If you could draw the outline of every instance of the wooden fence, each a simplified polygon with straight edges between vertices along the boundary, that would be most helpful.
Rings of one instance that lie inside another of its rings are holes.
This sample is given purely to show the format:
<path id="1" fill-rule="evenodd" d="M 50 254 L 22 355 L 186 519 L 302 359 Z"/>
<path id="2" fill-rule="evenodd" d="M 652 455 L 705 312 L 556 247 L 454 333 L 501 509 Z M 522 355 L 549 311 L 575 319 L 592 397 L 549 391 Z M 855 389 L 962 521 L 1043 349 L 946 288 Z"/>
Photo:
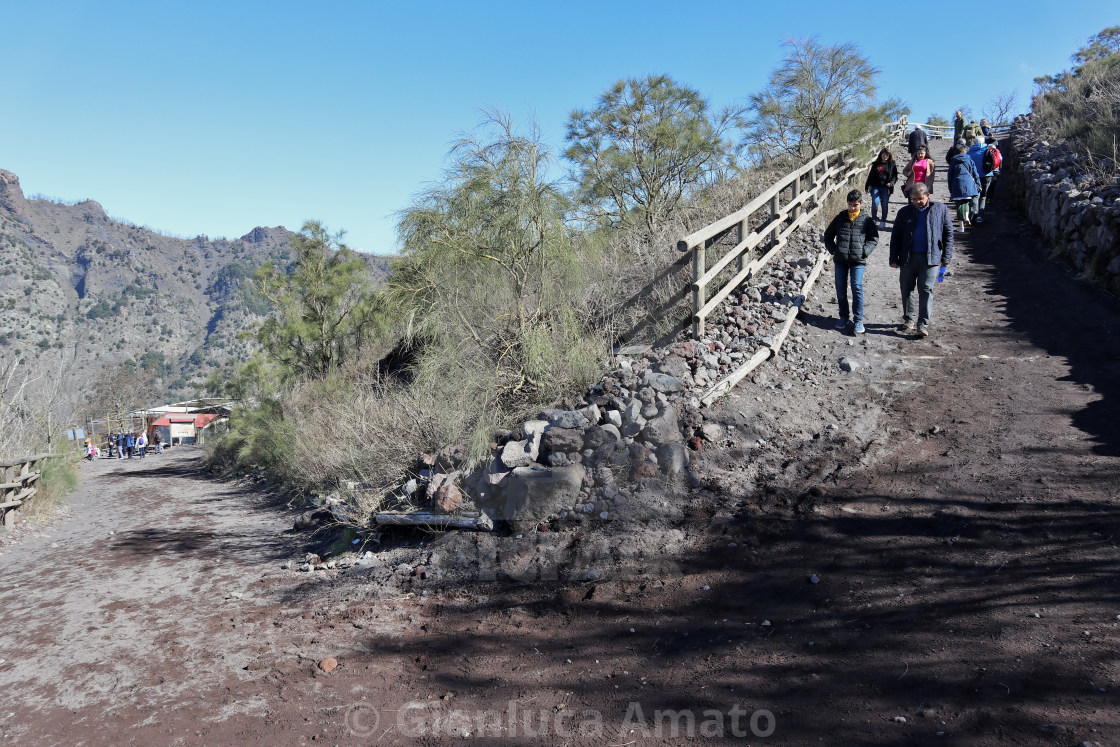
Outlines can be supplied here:
<path id="1" fill-rule="evenodd" d="M 793 172 L 785 176 L 741 209 L 690 234 L 678 242 L 677 249 L 683 253 L 692 252 L 692 334 L 696 339 L 704 335 L 706 318 L 730 293 L 758 272 L 787 242 L 792 233 L 812 220 L 824 206 L 829 195 L 845 187 L 851 178 L 866 171 L 870 161 L 853 157 L 864 144 L 870 141 L 874 149 L 903 136 L 908 122 L 905 117 L 897 121 L 884 124 L 878 130 L 843 148 L 826 151 Z M 709 267 L 707 263 L 707 249 L 728 235 L 737 227 L 739 242 Z M 709 295 L 709 287 L 733 262 L 737 263 L 734 275 L 715 292 Z"/>
<path id="2" fill-rule="evenodd" d="M 14 524 L 15 517 L 14 512 L 26 501 L 34 495 L 38 489 L 34 484 L 41 476 L 41 470 L 35 470 L 39 462 L 52 455 L 48 454 L 41 454 L 8 461 L 0 462 L 0 514 L 3 526 L 10 526 Z"/>
<path id="3" fill-rule="evenodd" d="M 930 138 L 951 139 L 954 133 L 954 127 L 951 125 L 944 126 L 940 125 L 934 125 L 922 123 L 921 126 Z M 1006 137 L 1010 132 L 1010 124 L 1001 124 L 991 126 L 992 132 L 999 138 Z M 918 124 L 910 124 L 906 126 L 911 130 Z"/>

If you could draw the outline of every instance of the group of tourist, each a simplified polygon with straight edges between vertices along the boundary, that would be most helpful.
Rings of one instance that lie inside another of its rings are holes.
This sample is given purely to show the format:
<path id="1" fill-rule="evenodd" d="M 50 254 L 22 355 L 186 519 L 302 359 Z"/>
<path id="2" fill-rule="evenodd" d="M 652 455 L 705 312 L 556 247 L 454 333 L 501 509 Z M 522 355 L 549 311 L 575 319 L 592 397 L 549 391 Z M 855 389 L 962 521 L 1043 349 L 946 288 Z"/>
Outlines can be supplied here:
<path id="1" fill-rule="evenodd" d="M 904 312 L 898 332 L 921 339 L 929 335 L 934 284 L 943 280 L 953 255 L 955 223 L 947 205 L 930 200 L 936 169 L 929 155 L 928 134 L 917 124 L 906 140 L 911 159 L 900 174 L 906 178 L 902 191 L 908 203 L 897 212 L 889 244 L 889 266 L 898 270 Z M 889 147 L 882 149 L 873 161 L 863 189 L 871 195 L 870 214 L 863 212 L 863 193 L 856 189 L 847 194 L 847 208 L 832 220 L 824 233 L 824 242 L 833 259 L 839 317 L 835 328 L 864 334 L 863 279 L 867 261 L 879 242 L 879 230 L 885 230 L 890 196 L 900 175 Z M 948 187 L 961 232 L 983 221 L 983 213 L 990 201 L 1003 159 L 987 119 L 965 125 L 962 111 L 957 111 L 954 126 L 954 144 L 948 155 Z M 913 304 L 916 289 L 919 303 Z M 852 297 L 849 305 L 848 288 Z"/>
<path id="2" fill-rule="evenodd" d="M 142 459 L 146 457 L 148 448 L 152 447 L 153 453 L 162 453 L 162 439 L 158 429 L 154 429 L 151 437 L 144 431 L 112 432 L 109 436 L 109 458 L 115 457 L 119 459 L 127 458 L 131 459 L 135 455 Z"/>

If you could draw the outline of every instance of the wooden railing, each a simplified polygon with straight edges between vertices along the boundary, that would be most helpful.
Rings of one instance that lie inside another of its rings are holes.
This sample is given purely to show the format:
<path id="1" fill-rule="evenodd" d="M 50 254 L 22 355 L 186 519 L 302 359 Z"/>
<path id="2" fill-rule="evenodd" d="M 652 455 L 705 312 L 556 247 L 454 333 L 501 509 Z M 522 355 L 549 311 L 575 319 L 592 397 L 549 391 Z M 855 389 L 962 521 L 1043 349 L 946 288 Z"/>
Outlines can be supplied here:
<path id="1" fill-rule="evenodd" d="M 951 125 L 944 126 L 921 123 L 921 127 L 925 130 L 928 136 L 932 138 L 951 139 L 954 133 L 954 127 Z M 991 126 L 991 130 L 997 137 L 1001 138 L 1007 136 L 1010 132 L 1011 125 L 1001 123 Z M 912 123 L 905 126 L 911 131 L 917 124 Z"/>
<path id="2" fill-rule="evenodd" d="M 13 526 L 15 519 L 14 511 L 35 494 L 38 489 L 34 484 L 41 476 L 41 470 L 35 470 L 39 462 L 52 455 L 48 454 L 41 454 L 8 461 L 0 461 L 0 515 L 4 527 Z"/>
<path id="3" fill-rule="evenodd" d="M 690 234 L 678 242 L 677 249 L 682 252 L 692 252 L 692 334 L 696 339 L 704 335 L 706 318 L 730 293 L 755 274 L 786 244 L 790 235 L 817 215 L 831 194 L 845 187 L 852 177 L 867 170 L 870 161 L 853 159 L 854 152 L 870 140 L 875 148 L 902 137 L 908 121 L 903 117 L 896 121 L 884 124 L 878 130 L 843 148 L 826 151 L 795 171 L 785 176 L 741 209 Z M 738 228 L 738 242 L 710 267 L 706 263 L 707 249 L 728 235 L 734 228 Z M 734 261 L 736 266 L 734 275 L 720 288 L 709 295 L 708 288 Z"/>

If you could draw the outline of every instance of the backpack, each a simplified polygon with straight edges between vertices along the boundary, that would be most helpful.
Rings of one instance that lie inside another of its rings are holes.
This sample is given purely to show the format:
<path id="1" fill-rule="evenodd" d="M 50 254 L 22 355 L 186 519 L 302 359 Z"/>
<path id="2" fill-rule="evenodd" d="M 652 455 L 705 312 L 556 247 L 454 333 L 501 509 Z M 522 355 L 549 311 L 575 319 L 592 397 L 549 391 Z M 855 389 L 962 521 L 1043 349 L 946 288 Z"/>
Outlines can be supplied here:
<path id="1" fill-rule="evenodd" d="M 1000 169 L 1002 161 L 1000 151 L 993 145 L 986 148 L 983 160 L 983 167 L 986 173 L 989 173 Z"/>

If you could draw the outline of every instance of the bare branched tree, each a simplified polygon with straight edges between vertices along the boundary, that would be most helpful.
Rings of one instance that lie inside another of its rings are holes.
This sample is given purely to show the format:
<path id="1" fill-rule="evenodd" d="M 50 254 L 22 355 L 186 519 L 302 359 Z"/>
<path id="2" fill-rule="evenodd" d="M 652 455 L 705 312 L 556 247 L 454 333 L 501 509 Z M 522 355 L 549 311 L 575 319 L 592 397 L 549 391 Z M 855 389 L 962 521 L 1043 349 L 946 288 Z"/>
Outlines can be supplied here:
<path id="1" fill-rule="evenodd" d="M 19 457 L 42 451 L 54 451 L 73 415 L 77 392 L 72 386 L 70 371 L 73 360 L 61 355 L 54 364 L 45 358 L 38 361 L 34 370 L 19 356 L 0 358 L 0 457 Z"/>
<path id="2" fill-rule="evenodd" d="M 27 370 L 22 361 L 17 356 L 0 361 L 0 456 L 11 457 L 23 456 L 30 452 L 32 445 L 28 443 L 33 432 L 31 411 L 27 398 L 28 391 L 40 377 Z"/>
<path id="3" fill-rule="evenodd" d="M 128 413 L 151 406 L 159 391 L 155 381 L 154 372 L 138 368 L 130 361 L 106 369 L 89 390 L 85 408 L 87 414 L 94 419 L 106 418 L 111 429 L 128 428 Z"/>
<path id="4" fill-rule="evenodd" d="M 1017 97 L 1014 91 L 1009 90 L 997 93 L 988 102 L 984 110 L 984 117 L 987 118 L 992 125 L 1005 123 L 1014 111 L 1017 105 Z"/>

